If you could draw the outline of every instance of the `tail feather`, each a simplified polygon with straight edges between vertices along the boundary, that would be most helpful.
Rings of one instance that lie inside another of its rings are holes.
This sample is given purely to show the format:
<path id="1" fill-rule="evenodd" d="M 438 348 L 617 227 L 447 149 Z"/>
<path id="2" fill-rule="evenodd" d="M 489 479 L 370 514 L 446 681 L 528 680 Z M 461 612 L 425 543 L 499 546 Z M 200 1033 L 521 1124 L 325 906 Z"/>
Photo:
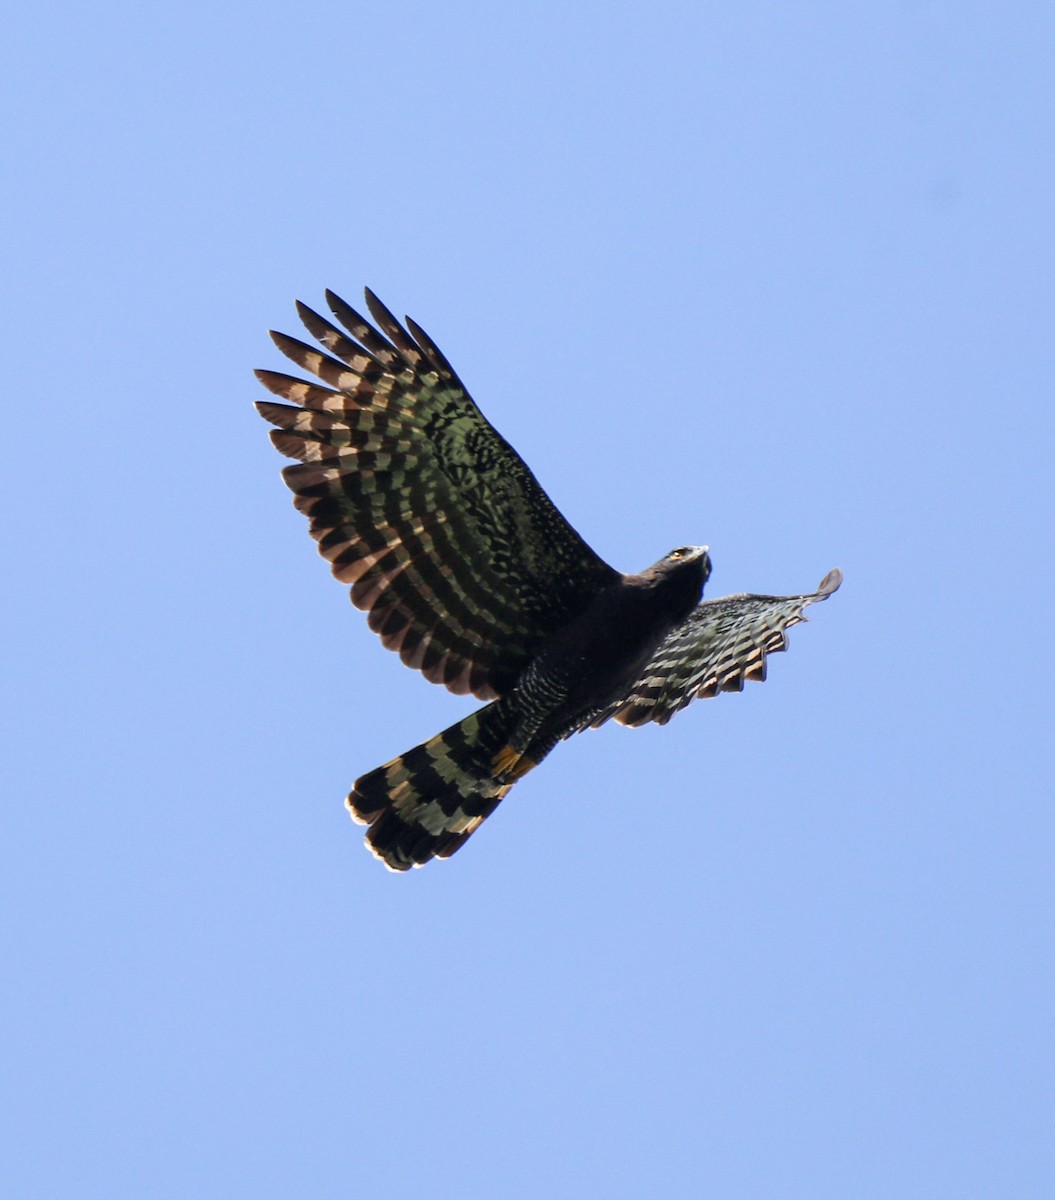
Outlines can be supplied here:
<path id="1" fill-rule="evenodd" d="M 507 777 L 496 778 L 494 757 L 505 742 L 505 721 L 496 702 L 483 708 L 424 743 L 357 779 L 346 802 L 352 818 L 370 827 L 366 837 L 368 848 L 392 870 L 403 871 L 438 857 L 446 858 L 456 852 L 497 806 L 513 784 Z"/>

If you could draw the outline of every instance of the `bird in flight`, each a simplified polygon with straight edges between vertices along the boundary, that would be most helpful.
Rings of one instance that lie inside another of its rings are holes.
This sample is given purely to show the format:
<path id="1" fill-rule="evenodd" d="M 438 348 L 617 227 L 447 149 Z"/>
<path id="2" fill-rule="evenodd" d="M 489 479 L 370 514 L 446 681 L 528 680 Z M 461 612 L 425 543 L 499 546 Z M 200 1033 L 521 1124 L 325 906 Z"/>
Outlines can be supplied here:
<path id="1" fill-rule="evenodd" d="M 767 655 L 787 648 L 787 628 L 804 620 L 804 608 L 831 595 L 843 581 L 838 568 L 828 573 L 814 593 L 790 596 L 740 595 L 700 600 L 712 567 L 707 546 L 679 546 L 639 574 L 623 575 L 599 557 L 560 514 L 517 453 L 486 420 L 442 352 L 414 320 L 402 325 L 368 289 L 364 297 L 375 326 L 331 291 L 325 299 L 339 326 L 298 302 L 300 319 L 324 351 L 279 332 L 271 335 L 278 348 L 315 381 L 263 369 L 255 374 L 267 390 L 288 403 L 259 402 L 277 450 L 297 461 L 282 473 L 320 551 L 385 645 L 431 681 L 490 702 L 450 728 L 357 779 L 345 803 L 354 819 L 367 826 L 366 845 L 389 868 L 399 872 L 457 852 L 518 781 L 569 735 L 613 718 L 624 725 L 663 724 L 695 698 L 742 690 L 745 680 L 765 679 Z"/>

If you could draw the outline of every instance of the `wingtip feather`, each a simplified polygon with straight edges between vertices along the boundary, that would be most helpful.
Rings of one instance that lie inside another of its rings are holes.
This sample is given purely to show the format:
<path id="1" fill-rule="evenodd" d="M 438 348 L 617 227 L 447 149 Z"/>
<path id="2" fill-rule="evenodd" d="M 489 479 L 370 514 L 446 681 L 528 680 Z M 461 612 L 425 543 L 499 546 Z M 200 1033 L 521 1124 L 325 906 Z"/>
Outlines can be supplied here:
<path id="1" fill-rule="evenodd" d="M 818 586 L 816 594 L 819 599 L 825 599 L 838 590 L 844 579 L 843 571 L 837 567 L 827 573 Z"/>

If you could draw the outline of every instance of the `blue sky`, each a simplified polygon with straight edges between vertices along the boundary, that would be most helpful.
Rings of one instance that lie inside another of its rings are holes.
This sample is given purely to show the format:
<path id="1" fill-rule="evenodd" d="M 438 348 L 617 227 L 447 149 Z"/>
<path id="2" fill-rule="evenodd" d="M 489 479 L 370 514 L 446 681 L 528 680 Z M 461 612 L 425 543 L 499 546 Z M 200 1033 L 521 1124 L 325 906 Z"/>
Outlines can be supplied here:
<path id="1" fill-rule="evenodd" d="M 743 3 L 590 4 L 41 5 L 9 19 L 2 213 L 7 397 L 13 409 L 6 466 L 5 932 L 3 1194 L 15 1197 L 517 1197 L 1048 1198 L 1055 1189 L 1051 705 L 1054 106 L 1051 5 Z M 356 300 L 364 283 L 426 327 L 571 522 L 609 562 L 634 571 L 686 541 L 712 546 L 710 593 L 807 591 L 835 564 L 847 582 L 745 693 L 696 704 L 663 730 L 606 728 L 561 746 L 454 860 L 396 878 L 370 860 L 341 803 L 353 778 L 458 719 L 471 705 L 427 684 L 382 649 L 317 556 L 278 476 L 250 368 L 284 366 L 264 330 L 296 331 L 294 296 L 317 306 L 327 285 Z"/>

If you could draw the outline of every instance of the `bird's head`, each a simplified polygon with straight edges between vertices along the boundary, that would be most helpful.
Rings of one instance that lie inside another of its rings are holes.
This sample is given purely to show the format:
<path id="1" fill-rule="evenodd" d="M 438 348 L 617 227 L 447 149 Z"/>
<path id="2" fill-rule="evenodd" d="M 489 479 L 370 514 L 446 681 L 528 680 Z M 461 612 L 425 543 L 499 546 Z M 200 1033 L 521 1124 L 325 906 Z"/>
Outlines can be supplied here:
<path id="1" fill-rule="evenodd" d="M 661 562 L 678 567 L 693 564 L 699 564 L 697 568 L 700 573 L 701 586 L 707 582 L 711 572 L 711 561 L 709 555 L 709 546 L 683 546 L 670 551 Z"/>

